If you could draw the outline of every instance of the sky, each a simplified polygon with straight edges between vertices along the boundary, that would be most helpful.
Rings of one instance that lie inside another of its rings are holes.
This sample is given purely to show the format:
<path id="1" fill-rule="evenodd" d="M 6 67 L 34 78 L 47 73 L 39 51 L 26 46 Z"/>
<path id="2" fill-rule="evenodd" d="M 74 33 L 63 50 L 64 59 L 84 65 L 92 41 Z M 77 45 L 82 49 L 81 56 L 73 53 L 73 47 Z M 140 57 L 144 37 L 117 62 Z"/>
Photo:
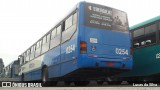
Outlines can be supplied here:
<path id="1" fill-rule="evenodd" d="M 82 0 L 0 0 L 0 58 L 2 58 L 6 66 L 7 65 L 18 58 L 17 57 L 27 49 L 33 44 L 47 32 L 70 12 L 75 5 Z M 132 26 L 145 20 L 147 20 L 154 17 L 159 15 L 160 13 L 160 9 L 159 5 L 160 1 L 158 0 L 85 0 L 85 1 L 99 4 L 115 8 L 126 12 L 128 16 L 129 26 Z"/>

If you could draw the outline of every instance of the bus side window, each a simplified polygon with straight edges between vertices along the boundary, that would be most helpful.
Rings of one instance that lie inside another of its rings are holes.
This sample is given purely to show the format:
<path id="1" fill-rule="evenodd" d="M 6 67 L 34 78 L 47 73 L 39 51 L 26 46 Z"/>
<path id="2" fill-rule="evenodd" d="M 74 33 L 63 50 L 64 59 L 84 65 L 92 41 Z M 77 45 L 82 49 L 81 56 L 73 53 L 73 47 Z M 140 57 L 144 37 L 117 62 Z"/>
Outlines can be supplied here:
<path id="1" fill-rule="evenodd" d="M 65 30 L 72 26 L 73 22 L 73 19 L 72 14 L 70 17 L 66 19 L 65 24 Z"/>
<path id="2" fill-rule="evenodd" d="M 51 35 L 51 39 L 55 38 L 56 34 L 56 28 L 52 30 Z"/>
<path id="3" fill-rule="evenodd" d="M 29 61 L 30 55 L 30 49 L 28 49 L 26 53 L 26 59 L 25 63 L 27 63 Z"/>
<path id="4" fill-rule="evenodd" d="M 35 57 L 39 56 L 41 53 L 41 48 L 42 40 L 41 40 L 37 42 L 36 46 Z"/>
<path id="5" fill-rule="evenodd" d="M 75 12 L 73 16 L 73 24 L 76 24 L 77 22 L 77 17 L 78 19 L 77 14 L 77 12 Z"/>
<path id="6" fill-rule="evenodd" d="M 156 33 L 157 27 L 155 23 L 153 24 L 152 24 L 148 26 L 145 27 L 145 41 L 144 41 L 146 45 L 147 45 L 151 44 L 156 43 Z"/>
<path id="7" fill-rule="evenodd" d="M 61 35 L 61 25 L 57 27 L 57 31 L 56 36 L 59 35 Z"/>
<path id="8" fill-rule="evenodd" d="M 31 48 L 30 60 L 32 60 L 34 58 L 35 52 L 35 46 L 34 44 Z"/>
<path id="9" fill-rule="evenodd" d="M 50 42 L 50 32 L 47 36 L 47 42 L 46 40 L 47 43 Z"/>
<path id="10" fill-rule="evenodd" d="M 148 25 L 143 28 L 142 28 L 135 30 L 134 29 L 133 36 L 133 46 L 134 48 L 143 46 L 147 46 L 151 44 L 156 43 L 156 33 L 157 27 L 155 23 Z"/>
<path id="11" fill-rule="evenodd" d="M 56 39 L 57 28 L 54 28 L 51 33 L 51 38 L 50 45 L 50 49 L 54 48 L 56 45 L 55 43 Z"/>
<path id="12" fill-rule="evenodd" d="M 134 38 L 137 37 L 144 35 L 144 28 L 139 28 L 141 29 L 138 29 L 133 32 L 133 36 Z"/>
<path id="13" fill-rule="evenodd" d="M 26 58 L 26 53 L 28 52 L 26 52 L 22 55 L 24 56 L 23 63 L 24 64 L 25 64 Z"/>
<path id="14" fill-rule="evenodd" d="M 43 39 L 42 43 L 43 41 L 42 45 L 44 45 L 46 42 L 46 35 L 45 37 L 44 35 Z"/>
<path id="15" fill-rule="evenodd" d="M 42 46 L 42 50 L 41 53 L 43 53 L 49 50 L 49 44 L 50 38 L 50 34 L 49 34 L 44 37 L 42 42 L 43 42 Z"/>
<path id="16" fill-rule="evenodd" d="M 50 49 L 51 49 L 59 45 L 60 44 L 61 34 L 62 28 L 60 24 L 57 28 L 52 31 L 52 34 L 50 44 Z"/>
<path id="17" fill-rule="evenodd" d="M 45 52 L 46 44 L 46 40 L 47 42 L 46 37 L 45 35 L 42 40 L 42 49 L 41 53 L 44 53 Z"/>
<path id="18" fill-rule="evenodd" d="M 77 12 L 76 12 L 72 15 L 71 15 L 66 19 L 65 24 L 65 30 L 63 30 L 62 35 L 62 42 L 60 43 L 63 43 L 70 39 L 71 39 L 71 38 L 76 30 L 77 16 Z"/>
<path id="19" fill-rule="evenodd" d="M 133 43 L 133 48 L 136 48 L 144 45 L 144 42 L 143 42 L 145 38 L 144 33 L 144 28 L 140 28 L 138 29 L 137 29 L 132 32 L 133 34 L 133 41 L 132 45 Z"/>

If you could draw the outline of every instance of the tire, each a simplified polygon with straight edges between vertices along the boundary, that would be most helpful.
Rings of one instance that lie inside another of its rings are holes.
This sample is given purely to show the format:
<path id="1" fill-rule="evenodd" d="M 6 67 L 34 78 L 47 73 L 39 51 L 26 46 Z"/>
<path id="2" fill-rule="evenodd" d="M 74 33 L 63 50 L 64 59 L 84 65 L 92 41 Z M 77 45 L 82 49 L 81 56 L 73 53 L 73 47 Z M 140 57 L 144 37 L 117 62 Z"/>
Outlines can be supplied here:
<path id="1" fill-rule="evenodd" d="M 58 82 L 56 81 L 51 81 L 50 80 L 49 85 L 54 86 L 56 86 Z"/>
<path id="2" fill-rule="evenodd" d="M 98 86 L 99 85 L 101 85 L 105 82 L 103 81 L 97 81 Z"/>
<path id="3" fill-rule="evenodd" d="M 42 86 L 48 86 L 49 85 L 48 80 L 48 69 L 46 68 L 45 67 L 42 71 Z"/>
<path id="4" fill-rule="evenodd" d="M 108 84 L 113 85 L 119 85 L 123 82 L 121 81 L 108 81 L 107 80 Z"/>
<path id="5" fill-rule="evenodd" d="M 70 81 L 64 81 L 65 85 L 68 86 L 73 82 Z"/>
<path id="6" fill-rule="evenodd" d="M 22 74 L 21 78 L 21 82 L 24 82 L 24 74 Z"/>
<path id="7" fill-rule="evenodd" d="M 46 87 L 47 86 L 56 86 L 57 85 L 57 81 L 51 81 L 48 77 L 48 69 L 46 68 L 45 67 L 42 71 L 42 86 Z"/>
<path id="8" fill-rule="evenodd" d="M 133 85 L 134 81 L 128 81 L 127 80 L 128 84 Z"/>
<path id="9" fill-rule="evenodd" d="M 89 81 L 76 81 L 74 82 L 75 86 L 87 86 L 89 83 Z"/>

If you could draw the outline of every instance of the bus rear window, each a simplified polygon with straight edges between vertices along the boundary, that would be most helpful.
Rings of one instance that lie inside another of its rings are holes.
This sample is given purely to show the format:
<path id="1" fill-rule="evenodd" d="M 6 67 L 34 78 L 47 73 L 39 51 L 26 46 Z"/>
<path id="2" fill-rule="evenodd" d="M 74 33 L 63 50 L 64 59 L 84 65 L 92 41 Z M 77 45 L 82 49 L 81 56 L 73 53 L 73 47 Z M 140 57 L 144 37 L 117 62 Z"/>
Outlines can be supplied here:
<path id="1" fill-rule="evenodd" d="M 125 12 L 115 9 L 108 7 L 95 4 L 85 3 L 84 8 L 85 17 L 84 18 L 85 22 L 84 23 L 85 25 L 90 27 L 102 29 L 108 30 L 119 31 L 127 31 L 128 33 L 128 25 L 127 14 Z"/>

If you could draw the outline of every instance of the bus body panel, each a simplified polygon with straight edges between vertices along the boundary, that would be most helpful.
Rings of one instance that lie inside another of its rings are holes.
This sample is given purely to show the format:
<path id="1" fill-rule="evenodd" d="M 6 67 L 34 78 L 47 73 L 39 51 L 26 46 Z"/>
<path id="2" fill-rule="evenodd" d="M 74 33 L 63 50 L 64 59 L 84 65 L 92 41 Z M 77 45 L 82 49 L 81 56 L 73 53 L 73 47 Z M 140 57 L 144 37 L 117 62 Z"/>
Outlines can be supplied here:
<path id="1" fill-rule="evenodd" d="M 68 73 L 73 71 L 73 70 L 77 69 L 77 62 L 78 54 L 78 50 L 77 43 L 78 45 L 77 38 L 78 40 L 77 35 L 77 31 L 70 40 L 70 41 L 67 42 L 61 45 L 61 61 L 62 59 L 61 64 L 61 76 L 62 76 Z"/>
<path id="2" fill-rule="evenodd" d="M 34 59 L 26 64 L 21 67 L 26 69 L 22 70 L 22 72 L 24 75 L 25 80 L 36 80 L 41 79 L 43 67 L 47 67 L 48 71 L 48 77 L 50 78 L 54 78 L 69 77 L 71 78 L 76 76 L 74 75 L 79 75 L 79 79 L 84 77 L 80 75 L 86 75 L 87 78 L 90 78 L 90 76 L 94 76 L 94 78 L 100 78 L 94 75 L 90 73 L 89 74 L 90 70 L 92 73 L 99 73 L 99 72 L 96 71 L 100 70 L 102 70 L 102 72 L 100 71 L 100 77 L 102 76 L 104 77 L 111 75 L 110 73 L 104 71 L 108 70 L 114 74 L 116 74 L 113 69 L 117 69 L 118 73 L 120 71 L 124 72 L 126 70 L 130 70 L 132 67 L 132 58 L 130 55 L 130 38 L 129 33 L 120 32 L 102 29 L 95 28 L 91 27 L 85 25 L 85 10 L 84 12 L 85 7 L 84 7 L 86 2 L 80 2 L 77 6 L 78 19 L 77 22 L 76 27 L 77 28 L 71 27 L 74 32 L 70 37 L 69 39 L 64 42 L 62 41 L 66 39 L 63 35 L 63 34 L 68 36 L 70 34 L 66 32 L 62 32 L 62 37 L 60 38 L 61 42 L 61 44 L 51 49 L 39 57 Z M 82 55 L 80 47 L 81 49 L 80 43 L 83 41 L 87 43 L 87 53 L 83 54 Z M 126 54 L 120 55 L 119 51 L 117 55 L 116 53 L 117 51 L 115 50 L 116 48 L 121 49 L 125 49 Z M 96 38 L 98 39 L 98 43 L 91 43 L 90 38 Z M 35 65 L 35 67 L 30 67 L 32 68 L 28 69 L 27 70 L 28 64 L 36 64 Z M 92 51 L 92 46 L 95 45 L 96 47 L 96 51 Z M 97 68 L 97 64 L 98 62 L 98 66 Z M 39 62 L 34 62 L 37 61 Z"/>
<path id="3" fill-rule="evenodd" d="M 87 55 L 80 54 L 80 58 L 78 63 L 79 67 L 85 67 L 89 66 L 93 68 L 94 66 L 95 68 L 96 63 L 99 62 L 100 67 L 106 67 L 107 62 L 111 62 L 109 61 L 115 62 L 115 68 L 122 68 L 123 64 L 127 65 L 126 66 L 125 69 L 127 69 L 127 68 L 131 70 L 132 68 L 132 59 L 130 55 L 130 46 L 131 48 L 130 37 L 129 32 L 123 33 L 125 32 L 120 32 L 109 30 L 95 28 L 84 25 L 85 23 L 85 19 L 81 19 L 79 22 L 79 38 L 80 38 L 79 42 L 81 41 L 85 41 L 87 44 Z M 80 4 L 80 8 L 79 11 L 80 15 L 79 18 L 85 18 L 84 9 L 84 3 L 82 4 Z M 123 49 L 125 50 L 125 54 L 124 52 L 120 54 L 121 53 L 116 54 L 116 48 L 119 49 Z M 90 39 L 96 39 L 96 43 L 92 43 Z M 96 50 L 92 50 L 92 48 L 96 48 Z"/>
<path id="4" fill-rule="evenodd" d="M 86 53 L 90 54 L 105 55 L 108 57 L 118 56 L 121 57 L 130 57 L 130 41 L 129 35 L 128 33 L 112 32 L 114 31 L 105 30 L 95 29 L 86 27 L 84 31 L 85 35 L 85 41 L 87 42 L 88 52 Z M 116 48 L 120 48 L 125 50 L 126 52 L 119 54 L 121 53 L 116 53 Z M 95 41 L 97 42 L 90 41 L 93 39 L 97 40 Z M 95 46 L 95 50 L 92 50 L 93 46 Z M 90 32 L 91 31 L 93 32 Z"/>
<path id="5" fill-rule="evenodd" d="M 98 57 L 94 57 L 94 55 L 89 55 L 91 56 L 87 55 L 83 55 L 81 61 L 80 66 L 83 67 L 92 67 L 90 68 L 98 67 L 109 68 L 124 69 L 129 70 L 127 69 L 132 69 L 132 63 L 130 63 L 130 59 L 128 57 L 127 59 L 129 60 L 124 60 L 120 58 L 106 58 Z"/>
<path id="6" fill-rule="evenodd" d="M 40 68 L 36 70 L 34 70 L 31 74 L 31 80 L 41 80 L 41 68 Z M 28 81 L 30 81 L 29 79 Z"/>
<path id="7" fill-rule="evenodd" d="M 52 76 L 56 77 L 60 76 L 60 70 L 61 72 L 60 67 L 61 67 L 60 64 L 61 60 L 60 62 L 60 46 L 56 46 L 58 47 L 54 48 L 48 52 L 47 53 L 45 56 L 45 59 L 44 57 L 42 65 L 47 65 L 48 69 L 48 71 L 52 71 L 50 72 L 48 72 L 49 77 L 53 77 Z"/>
<path id="8" fill-rule="evenodd" d="M 77 49 L 78 51 L 77 47 L 78 49 L 77 44 L 77 32 L 75 32 L 71 39 L 68 41 L 62 44 L 61 47 L 57 47 L 54 49 L 48 52 L 50 53 L 46 54 L 45 59 L 44 57 L 43 65 L 47 65 L 48 67 L 48 71 L 52 71 L 50 72 L 49 73 L 49 77 L 57 77 L 62 76 L 74 70 L 75 68 L 76 70 L 76 60 L 78 56 L 77 51 L 78 53 Z M 67 52 L 69 53 L 66 53 L 66 50 L 70 50 L 68 51 Z M 61 50 L 61 51 L 58 50 L 62 49 Z M 50 59 L 50 63 L 49 61 Z"/>

